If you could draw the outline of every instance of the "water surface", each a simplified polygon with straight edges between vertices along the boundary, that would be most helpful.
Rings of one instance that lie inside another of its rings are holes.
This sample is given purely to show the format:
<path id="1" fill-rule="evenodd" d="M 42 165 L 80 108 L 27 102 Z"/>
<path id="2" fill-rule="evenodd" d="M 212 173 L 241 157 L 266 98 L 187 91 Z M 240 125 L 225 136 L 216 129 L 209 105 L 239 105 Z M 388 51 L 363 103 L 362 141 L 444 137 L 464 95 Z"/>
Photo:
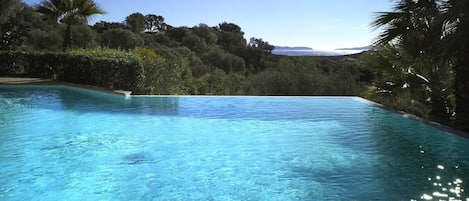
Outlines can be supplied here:
<path id="1" fill-rule="evenodd" d="M 469 176 L 469 140 L 382 109 L 358 98 L 268 97 L 134 97 L 127 99 L 120 96 L 61 86 L 0 86 L 0 200 L 249 200 L 394 200 L 455 199 L 466 200 L 466 180 Z"/>

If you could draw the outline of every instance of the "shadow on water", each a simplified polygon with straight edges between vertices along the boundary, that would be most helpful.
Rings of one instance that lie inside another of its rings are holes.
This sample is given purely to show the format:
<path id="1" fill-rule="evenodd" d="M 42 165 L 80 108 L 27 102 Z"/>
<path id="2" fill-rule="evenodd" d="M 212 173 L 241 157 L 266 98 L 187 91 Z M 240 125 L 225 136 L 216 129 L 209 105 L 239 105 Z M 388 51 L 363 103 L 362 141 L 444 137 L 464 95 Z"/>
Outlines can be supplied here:
<path id="1" fill-rule="evenodd" d="M 372 122 L 373 143 L 375 144 L 377 163 L 372 169 L 375 178 L 374 183 L 382 189 L 382 192 L 386 192 L 388 200 L 466 200 L 468 194 L 463 191 L 467 188 L 466 180 L 469 176 L 469 141 L 456 135 L 448 133 L 439 129 L 405 117 L 401 115 L 375 108 L 370 115 L 375 119 Z"/>
<path id="2" fill-rule="evenodd" d="M 350 108 L 343 109 L 337 108 L 341 111 L 346 111 L 350 114 L 342 114 L 338 120 L 341 126 L 334 129 L 330 128 L 315 143 L 312 147 L 301 149 L 316 157 L 303 157 L 304 163 L 288 163 L 285 167 L 285 173 L 282 177 L 286 179 L 296 179 L 308 182 L 316 182 L 319 187 L 310 188 L 308 198 L 315 199 L 319 197 L 323 199 L 328 198 L 332 200 L 408 200 L 466 200 L 468 195 L 464 190 L 468 190 L 469 166 L 469 140 L 422 123 L 382 109 L 377 107 L 361 107 L 350 104 Z M 327 148 L 319 152 L 314 147 L 325 143 Z M 325 195 L 321 189 L 328 189 Z M 330 195 L 332 191 L 336 195 Z M 334 113 L 333 109 L 330 113 Z"/>
<path id="3" fill-rule="evenodd" d="M 313 119 L 318 120 L 331 120 L 332 115 L 328 112 L 330 107 L 351 101 L 344 99 L 330 98 L 334 103 L 325 103 L 323 99 L 308 99 L 308 105 L 304 105 L 304 99 L 300 98 L 291 99 L 285 98 L 246 98 L 240 97 L 236 98 L 230 97 L 205 98 L 167 97 L 137 97 L 125 98 L 121 96 L 103 93 L 90 90 L 61 86 L 25 86 L 0 86 L 0 97 L 3 97 L 3 101 L 9 101 L 3 105 L 14 105 L 25 108 L 37 108 L 55 111 L 62 110 L 80 114 L 81 113 L 105 113 L 118 114 L 141 115 L 180 116 L 201 118 L 246 119 L 277 120 L 282 119 L 289 120 L 293 119 L 298 120 Z M 315 107 L 315 112 L 307 109 L 311 105 Z M 323 107 L 318 107 L 317 104 L 325 104 Z M 277 110 L 271 110 L 274 106 Z"/>
<path id="4" fill-rule="evenodd" d="M 179 99 L 176 97 L 169 97 L 147 98 L 142 97 L 128 99 L 122 96 L 83 89 L 61 86 L 0 86 L 0 101 L 5 101 L 1 105 L 11 108 L 13 106 L 26 108 L 38 108 L 48 110 L 64 110 L 76 113 L 111 113 L 116 114 L 120 113 L 144 115 L 177 115 L 179 107 Z"/>

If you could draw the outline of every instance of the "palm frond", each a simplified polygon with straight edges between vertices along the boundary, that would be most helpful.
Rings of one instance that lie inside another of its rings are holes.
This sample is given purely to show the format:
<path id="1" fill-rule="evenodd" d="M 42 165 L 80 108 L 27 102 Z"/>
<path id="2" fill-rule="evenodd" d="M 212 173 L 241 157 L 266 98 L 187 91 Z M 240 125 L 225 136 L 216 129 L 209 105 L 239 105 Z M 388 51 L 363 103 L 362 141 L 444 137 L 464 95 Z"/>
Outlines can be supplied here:
<path id="1" fill-rule="evenodd" d="M 71 46 L 73 37 L 72 36 L 71 26 L 79 24 L 86 23 L 90 17 L 96 14 L 105 14 L 105 12 L 98 7 L 96 3 L 92 0 L 43 0 L 41 3 L 35 6 L 35 10 L 55 20 L 55 22 L 59 22 L 67 25 L 63 47 L 64 51 Z"/>

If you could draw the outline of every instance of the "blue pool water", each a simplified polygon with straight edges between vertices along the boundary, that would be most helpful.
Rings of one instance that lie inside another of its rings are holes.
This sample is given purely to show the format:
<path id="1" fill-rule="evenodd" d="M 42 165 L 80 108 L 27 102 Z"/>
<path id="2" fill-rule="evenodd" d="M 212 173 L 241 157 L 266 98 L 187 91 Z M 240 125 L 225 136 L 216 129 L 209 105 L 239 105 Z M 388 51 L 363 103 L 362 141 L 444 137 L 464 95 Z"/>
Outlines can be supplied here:
<path id="1" fill-rule="evenodd" d="M 181 200 L 408 200 L 467 200 L 467 179 L 469 175 L 469 140 L 387 111 L 358 98 L 266 97 L 133 97 L 129 99 L 119 96 L 61 86 L 0 86 L 0 200 Z"/>

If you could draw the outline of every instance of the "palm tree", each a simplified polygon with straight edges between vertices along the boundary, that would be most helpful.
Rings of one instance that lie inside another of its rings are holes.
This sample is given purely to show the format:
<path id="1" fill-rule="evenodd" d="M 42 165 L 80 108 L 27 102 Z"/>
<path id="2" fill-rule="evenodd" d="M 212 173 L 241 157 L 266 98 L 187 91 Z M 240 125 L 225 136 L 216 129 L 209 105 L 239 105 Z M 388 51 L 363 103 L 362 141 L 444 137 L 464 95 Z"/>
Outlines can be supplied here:
<path id="1" fill-rule="evenodd" d="M 429 53 L 433 53 L 436 47 L 440 45 L 438 42 L 440 39 L 442 34 L 441 29 L 443 23 L 439 17 L 441 5 L 435 0 L 421 0 L 417 1 L 413 0 L 402 0 L 394 6 L 394 12 L 380 12 L 378 16 L 372 24 L 373 27 L 380 28 L 385 27 L 384 31 L 379 35 L 376 44 L 380 44 L 382 45 L 391 42 L 399 44 L 402 48 L 409 52 L 413 56 L 419 56 L 422 52 Z"/>
<path id="2" fill-rule="evenodd" d="M 427 118 L 430 112 L 430 108 L 426 101 L 428 97 L 428 92 L 424 86 L 428 84 L 426 78 L 419 74 L 415 68 L 409 68 L 409 64 L 413 62 L 413 58 L 397 47 L 397 46 L 390 44 L 382 45 L 375 51 L 368 52 L 363 55 L 361 60 L 362 64 L 374 73 L 374 79 L 372 85 L 369 89 L 367 97 L 390 107 L 412 113 L 422 117 Z"/>
<path id="3" fill-rule="evenodd" d="M 444 33 L 442 29 L 444 22 L 441 17 L 441 10 L 443 5 L 438 0 L 402 0 L 395 5 L 393 12 L 381 12 L 372 25 L 377 28 L 384 27 L 385 29 L 379 36 L 376 44 L 381 45 L 382 51 L 377 52 L 375 57 L 382 61 L 387 59 L 390 65 L 381 65 L 378 70 L 387 74 L 388 76 L 387 80 L 382 80 L 386 83 L 393 83 L 399 81 L 397 85 L 392 85 L 393 91 L 387 90 L 394 99 L 406 100 L 408 104 L 418 102 L 424 105 L 429 105 L 430 107 L 428 114 L 431 119 L 444 123 L 448 123 L 451 118 L 452 107 L 449 99 L 452 91 L 452 78 L 451 67 L 449 58 L 441 54 L 442 37 Z M 398 58 L 393 58 L 389 53 L 401 55 Z M 380 55 L 380 52 L 386 53 L 389 55 Z M 393 82 L 389 82 L 388 80 L 396 80 Z"/>
<path id="4" fill-rule="evenodd" d="M 469 34 L 469 1 L 465 0 L 448 0 L 443 8 L 442 16 L 445 20 L 444 29 L 445 33 L 443 36 L 444 45 L 442 45 L 444 49 L 444 54 L 455 58 L 454 66 L 455 74 L 455 87 L 456 117 L 456 127 L 469 132 L 469 78 L 469 38 L 467 37 Z"/>
<path id="5" fill-rule="evenodd" d="M 98 7 L 96 3 L 92 0 L 44 0 L 39 4 L 35 6 L 35 10 L 43 14 L 55 23 L 61 23 L 66 25 L 66 27 L 63 45 L 64 52 L 67 48 L 71 48 L 72 40 L 73 40 L 72 33 L 72 26 L 75 25 L 82 24 L 87 22 L 89 17 L 96 14 L 105 14 L 105 12 Z"/>

